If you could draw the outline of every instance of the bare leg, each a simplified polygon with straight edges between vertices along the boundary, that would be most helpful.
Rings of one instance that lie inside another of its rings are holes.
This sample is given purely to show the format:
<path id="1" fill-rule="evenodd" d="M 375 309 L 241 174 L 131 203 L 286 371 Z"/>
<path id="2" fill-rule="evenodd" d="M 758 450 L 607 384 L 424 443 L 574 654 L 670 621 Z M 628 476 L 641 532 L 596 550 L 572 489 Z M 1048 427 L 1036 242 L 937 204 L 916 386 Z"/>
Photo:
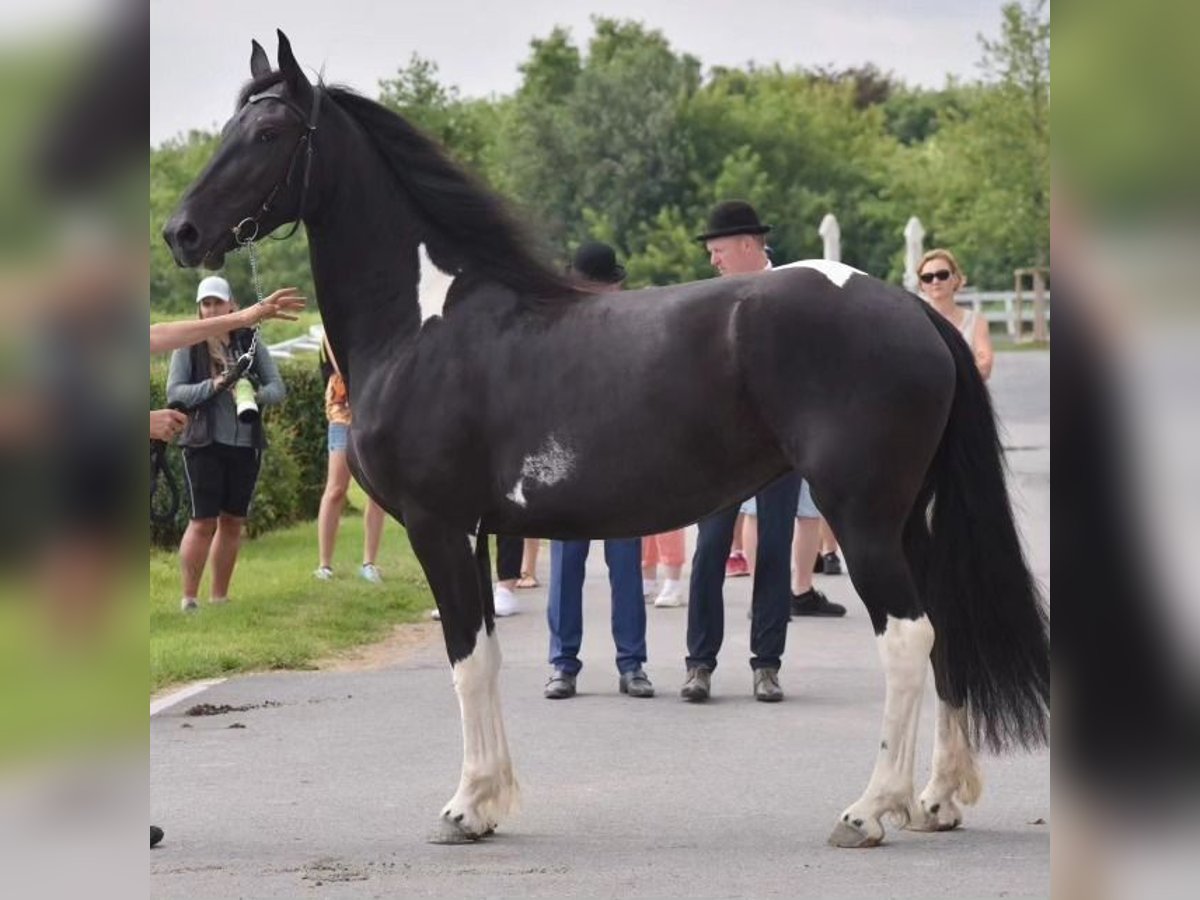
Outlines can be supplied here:
<path id="1" fill-rule="evenodd" d="M 806 518 L 797 518 L 795 527 L 793 545 L 792 576 L 792 589 L 794 594 L 801 595 L 812 588 L 812 569 L 820 544 L 820 519 Z"/>
<path id="2" fill-rule="evenodd" d="M 739 513 L 736 518 L 734 527 L 730 553 L 732 554 L 741 552 L 745 555 L 750 556 L 744 552 L 743 539 L 743 526 L 747 518 L 744 514 Z"/>
<path id="3" fill-rule="evenodd" d="M 751 576 L 756 568 L 757 547 L 758 543 L 757 536 L 757 516 L 743 515 L 739 517 L 743 523 L 740 530 L 743 550 Z"/>
<path id="4" fill-rule="evenodd" d="M 346 494 L 350 479 L 350 474 L 345 451 L 332 451 L 328 456 L 326 485 L 321 501 L 318 516 L 319 565 L 323 567 L 331 567 L 340 520 L 346 501 Z"/>
<path id="5" fill-rule="evenodd" d="M 382 508 L 373 500 L 368 498 L 364 517 L 365 521 L 365 526 L 363 560 L 364 564 L 374 564 L 377 557 L 385 519 L 385 514 Z"/>
<path id="6" fill-rule="evenodd" d="M 838 550 L 838 542 L 826 520 L 823 518 L 819 520 L 820 526 L 820 551 L 822 555 L 830 553 L 836 553 Z"/>
<path id="7" fill-rule="evenodd" d="M 962 821 L 962 813 L 955 799 L 972 806 L 981 795 L 982 781 L 965 731 L 965 711 L 939 700 L 936 726 L 931 778 L 913 808 L 909 827 L 914 830 L 929 831 L 946 831 L 958 827 Z"/>
<path id="8" fill-rule="evenodd" d="M 889 615 L 886 620 L 886 628 L 876 639 L 886 675 L 886 695 L 881 739 L 873 773 L 863 795 L 843 812 L 828 841 L 837 847 L 871 847 L 880 843 L 885 835 L 881 818 L 889 813 L 904 822 L 908 819 L 912 802 L 916 736 L 924 684 L 935 632 L 926 615 L 913 619 L 896 618 Z"/>
<path id="9" fill-rule="evenodd" d="M 244 518 L 223 514 L 219 518 L 215 537 L 211 548 L 212 579 L 210 599 L 214 601 L 222 601 L 228 598 L 229 586 L 239 551 Z"/>
<path id="10" fill-rule="evenodd" d="M 521 569 L 523 575 L 531 577 L 536 577 L 537 562 L 540 546 L 540 540 L 528 538 L 524 540 L 523 549 L 523 555 Z"/>
<path id="11" fill-rule="evenodd" d="M 180 545 L 180 563 L 183 597 L 196 598 L 200 583 L 217 527 L 217 518 L 190 520 Z"/>

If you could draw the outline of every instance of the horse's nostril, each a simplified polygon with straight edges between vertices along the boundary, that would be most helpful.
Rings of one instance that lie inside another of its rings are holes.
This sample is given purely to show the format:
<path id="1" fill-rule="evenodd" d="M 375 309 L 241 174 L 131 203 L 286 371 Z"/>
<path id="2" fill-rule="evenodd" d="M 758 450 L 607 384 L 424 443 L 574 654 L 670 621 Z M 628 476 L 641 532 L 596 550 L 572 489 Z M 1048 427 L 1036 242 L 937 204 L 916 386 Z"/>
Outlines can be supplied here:
<path id="1" fill-rule="evenodd" d="M 174 238 L 176 245 L 182 248 L 191 248 L 195 247 L 199 240 L 199 232 L 190 222 L 182 222 L 174 230 Z"/>

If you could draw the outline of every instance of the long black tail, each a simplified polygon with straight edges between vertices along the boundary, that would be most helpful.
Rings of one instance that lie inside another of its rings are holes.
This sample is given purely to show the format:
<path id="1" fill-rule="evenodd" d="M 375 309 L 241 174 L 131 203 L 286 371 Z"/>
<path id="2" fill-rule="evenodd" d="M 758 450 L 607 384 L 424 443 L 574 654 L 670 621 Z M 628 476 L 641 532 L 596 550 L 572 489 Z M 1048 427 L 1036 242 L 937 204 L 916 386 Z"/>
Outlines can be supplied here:
<path id="1" fill-rule="evenodd" d="M 948 422 L 922 494 L 907 524 L 905 538 L 907 554 L 936 633 L 932 655 L 939 696 L 955 706 L 966 706 L 971 742 L 999 752 L 1017 746 L 1032 748 L 1047 743 L 1050 678 L 1049 624 L 1045 606 L 1024 557 L 1007 491 L 1003 454 L 990 397 L 969 348 L 952 324 L 929 306 L 922 303 L 954 357 L 957 371 L 955 393 Z"/>

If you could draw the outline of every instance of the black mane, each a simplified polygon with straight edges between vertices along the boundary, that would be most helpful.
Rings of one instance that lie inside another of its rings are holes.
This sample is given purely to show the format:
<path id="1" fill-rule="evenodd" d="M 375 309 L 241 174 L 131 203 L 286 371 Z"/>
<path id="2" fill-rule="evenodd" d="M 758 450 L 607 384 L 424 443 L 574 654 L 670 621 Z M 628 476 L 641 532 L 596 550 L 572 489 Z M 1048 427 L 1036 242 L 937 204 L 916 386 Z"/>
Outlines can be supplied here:
<path id="1" fill-rule="evenodd" d="M 361 126 L 399 184 L 404 188 L 427 230 L 423 238 L 432 261 L 442 270 L 454 275 L 465 274 L 498 282 L 529 299 L 564 298 L 578 294 L 578 289 L 565 274 L 555 271 L 535 255 L 532 239 L 513 217 L 504 200 L 451 160 L 435 141 L 395 113 L 345 87 L 327 87 L 327 97 Z"/>

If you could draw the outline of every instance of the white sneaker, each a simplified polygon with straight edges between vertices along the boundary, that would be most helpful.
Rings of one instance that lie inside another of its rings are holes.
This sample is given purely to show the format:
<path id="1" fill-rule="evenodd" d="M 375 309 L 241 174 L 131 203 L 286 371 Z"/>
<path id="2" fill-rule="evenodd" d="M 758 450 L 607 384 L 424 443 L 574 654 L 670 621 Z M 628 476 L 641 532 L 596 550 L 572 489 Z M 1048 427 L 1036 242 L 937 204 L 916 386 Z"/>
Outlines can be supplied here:
<path id="1" fill-rule="evenodd" d="M 646 603 L 651 603 L 654 597 L 657 595 L 659 588 L 658 582 L 654 580 L 649 580 L 643 579 L 643 592 Z"/>
<path id="2" fill-rule="evenodd" d="M 331 580 L 334 575 L 333 570 L 327 566 L 319 566 L 313 573 L 314 577 L 319 580 L 326 581 Z"/>
<path id="3" fill-rule="evenodd" d="M 686 605 L 686 598 L 684 597 L 680 580 L 666 579 L 659 594 L 654 600 L 654 607 L 659 608 L 674 608 Z"/>
<path id="4" fill-rule="evenodd" d="M 505 617 L 517 614 L 520 610 L 518 602 L 516 597 L 512 591 L 506 587 L 498 584 L 494 586 L 494 603 L 495 615 L 498 617 Z"/>
<path id="5" fill-rule="evenodd" d="M 186 613 L 194 613 L 198 611 L 199 605 L 195 598 L 183 597 L 180 603 L 181 612 Z"/>
<path id="6" fill-rule="evenodd" d="M 360 576 L 365 580 L 373 584 L 382 584 L 383 580 L 377 567 L 372 563 L 364 563 L 360 568 Z"/>

